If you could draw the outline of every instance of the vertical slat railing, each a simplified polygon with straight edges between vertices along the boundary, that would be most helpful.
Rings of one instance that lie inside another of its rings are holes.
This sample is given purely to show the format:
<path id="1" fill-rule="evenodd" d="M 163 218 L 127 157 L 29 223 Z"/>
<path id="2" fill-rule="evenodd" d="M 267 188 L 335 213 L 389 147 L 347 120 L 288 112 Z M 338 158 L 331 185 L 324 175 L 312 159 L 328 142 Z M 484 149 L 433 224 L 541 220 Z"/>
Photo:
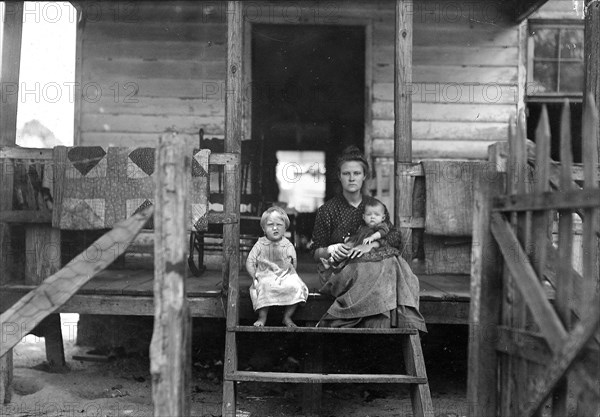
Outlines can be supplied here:
<path id="1" fill-rule="evenodd" d="M 509 125 L 509 135 L 508 139 L 509 151 L 507 167 L 507 188 L 506 193 L 509 195 L 516 194 L 518 182 L 518 169 L 516 159 L 517 149 L 517 132 L 516 121 L 512 116 Z M 511 380 L 512 358 L 507 355 L 502 355 L 500 361 L 500 381 L 502 389 L 500 393 L 500 416 L 506 416 L 511 414 L 510 406 L 511 402 L 512 385 Z M 501 324 L 508 327 L 512 327 L 512 301 L 516 292 L 508 269 L 505 264 L 503 268 L 502 290 Z M 511 216 L 511 223 L 516 225 L 516 216 Z"/>
<path id="2" fill-rule="evenodd" d="M 558 249 L 559 261 L 556 282 L 556 309 L 567 331 L 571 329 L 571 301 L 573 284 L 572 265 L 573 237 L 573 212 L 569 210 L 563 210 L 559 212 L 558 236 Z M 566 100 L 562 111 L 560 137 L 560 154 L 561 166 L 560 187 L 561 191 L 568 191 L 572 189 L 572 160 L 570 114 L 569 102 Z M 552 401 L 552 417 L 558 417 L 567 416 L 568 384 L 568 377 L 564 377 L 555 390 Z"/>
<path id="3" fill-rule="evenodd" d="M 551 135 L 547 109 L 545 105 L 542 108 L 541 116 L 535 134 L 536 151 L 535 172 L 533 190 L 536 194 L 540 194 L 549 191 L 550 149 Z M 543 285 L 545 271 L 547 246 L 551 239 L 548 215 L 552 213 L 547 210 L 541 210 L 532 213 L 532 230 L 531 235 L 535 242 L 532 247 L 532 262 L 539 279 Z M 527 373 L 523 382 L 527 381 L 528 378 L 539 373 L 540 367 L 532 363 L 527 363 Z M 541 413 L 535 413 L 535 417 L 541 417 Z"/>

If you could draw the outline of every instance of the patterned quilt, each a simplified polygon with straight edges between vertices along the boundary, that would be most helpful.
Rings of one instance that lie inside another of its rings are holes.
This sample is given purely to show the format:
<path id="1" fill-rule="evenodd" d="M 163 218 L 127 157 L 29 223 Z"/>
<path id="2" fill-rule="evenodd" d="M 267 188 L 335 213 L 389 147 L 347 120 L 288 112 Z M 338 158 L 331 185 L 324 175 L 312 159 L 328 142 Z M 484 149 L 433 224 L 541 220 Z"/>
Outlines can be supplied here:
<path id="1" fill-rule="evenodd" d="M 154 202 L 155 172 L 155 149 L 148 147 L 134 148 L 89 146 L 66 148 L 66 162 L 58 162 L 64 158 L 57 159 L 55 150 L 55 169 L 64 170 L 63 190 L 61 201 L 55 201 L 55 209 L 59 209 L 58 223 L 52 226 L 70 230 L 102 229 L 111 228 L 120 221 L 142 210 Z M 192 159 L 192 176 L 188 195 L 191 209 L 190 217 L 192 226 L 201 231 L 207 229 L 208 167 L 209 150 L 195 150 Z M 146 224 L 146 228 L 154 228 L 151 220 Z"/>

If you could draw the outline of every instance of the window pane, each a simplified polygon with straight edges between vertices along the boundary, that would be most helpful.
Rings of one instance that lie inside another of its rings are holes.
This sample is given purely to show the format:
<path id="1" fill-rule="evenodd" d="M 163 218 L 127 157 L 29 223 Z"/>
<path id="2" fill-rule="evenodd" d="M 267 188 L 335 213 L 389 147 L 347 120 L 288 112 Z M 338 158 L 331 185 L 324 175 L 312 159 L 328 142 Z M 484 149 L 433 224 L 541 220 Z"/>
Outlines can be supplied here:
<path id="1" fill-rule="evenodd" d="M 534 62 L 534 70 L 533 79 L 535 84 L 535 88 L 531 91 L 536 93 L 551 92 L 555 92 L 557 89 L 557 67 L 556 63 L 550 62 Z"/>
<path id="2" fill-rule="evenodd" d="M 583 92 L 583 78 L 584 73 L 583 68 L 583 62 L 577 63 L 562 63 L 560 67 L 560 92 Z"/>
<path id="3" fill-rule="evenodd" d="M 583 29 L 566 29 L 562 31 L 561 42 L 560 48 L 561 58 L 573 58 L 583 60 Z"/>
<path id="4" fill-rule="evenodd" d="M 534 54 L 536 58 L 557 58 L 558 30 L 556 29 L 538 29 L 533 33 L 534 41 Z"/>

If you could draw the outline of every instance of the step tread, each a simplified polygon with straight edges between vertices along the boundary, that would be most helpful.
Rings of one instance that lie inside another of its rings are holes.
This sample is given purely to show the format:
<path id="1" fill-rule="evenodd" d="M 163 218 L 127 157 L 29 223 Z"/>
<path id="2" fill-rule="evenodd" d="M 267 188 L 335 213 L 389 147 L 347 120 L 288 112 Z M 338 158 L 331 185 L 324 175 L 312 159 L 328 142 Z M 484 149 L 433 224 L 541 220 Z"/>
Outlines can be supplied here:
<path id="1" fill-rule="evenodd" d="M 413 335 L 418 333 L 417 329 L 397 328 L 338 328 L 316 327 L 300 327 L 270 326 L 259 327 L 251 326 L 236 326 L 234 327 L 229 327 L 227 330 L 231 332 L 266 333 L 312 333 L 335 334 L 398 334 Z"/>
<path id="2" fill-rule="evenodd" d="M 388 383 L 411 384 L 427 384 L 427 378 L 407 375 L 391 374 L 335 374 L 301 373 L 271 372 L 240 371 L 225 374 L 225 379 L 231 381 L 239 381 L 248 382 L 252 381 L 261 382 L 278 382 L 301 383 Z"/>

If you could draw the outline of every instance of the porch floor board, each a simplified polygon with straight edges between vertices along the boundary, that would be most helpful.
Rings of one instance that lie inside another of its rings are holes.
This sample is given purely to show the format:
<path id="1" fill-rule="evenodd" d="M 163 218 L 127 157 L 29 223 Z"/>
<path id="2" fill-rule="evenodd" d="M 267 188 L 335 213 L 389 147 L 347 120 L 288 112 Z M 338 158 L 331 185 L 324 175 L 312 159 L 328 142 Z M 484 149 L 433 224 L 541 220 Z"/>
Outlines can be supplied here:
<path id="1" fill-rule="evenodd" d="M 153 270 L 106 270 L 100 273 L 78 291 L 59 311 L 63 312 L 97 314 L 112 314 L 153 315 Z M 420 309 L 428 323 L 468 324 L 469 291 L 469 275 L 418 275 L 420 282 Z M 208 270 L 200 277 L 188 277 L 186 281 L 188 300 L 192 316 L 221 318 L 225 316 L 225 301 L 222 297 L 221 270 Z M 310 293 L 308 302 L 304 306 L 300 306 L 294 316 L 298 320 L 317 321 L 331 304 L 331 299 L 318 293 L 319 279 L 317 273 L 299 270 L 300 275 L 307 285 Z M 34 286 L 18 284 L 0 285 L 0 311 L 4 311 Z M 248 292 L 251 280 L 246 271 L 240 271 L 240 320 L 255 320 Z"/>

